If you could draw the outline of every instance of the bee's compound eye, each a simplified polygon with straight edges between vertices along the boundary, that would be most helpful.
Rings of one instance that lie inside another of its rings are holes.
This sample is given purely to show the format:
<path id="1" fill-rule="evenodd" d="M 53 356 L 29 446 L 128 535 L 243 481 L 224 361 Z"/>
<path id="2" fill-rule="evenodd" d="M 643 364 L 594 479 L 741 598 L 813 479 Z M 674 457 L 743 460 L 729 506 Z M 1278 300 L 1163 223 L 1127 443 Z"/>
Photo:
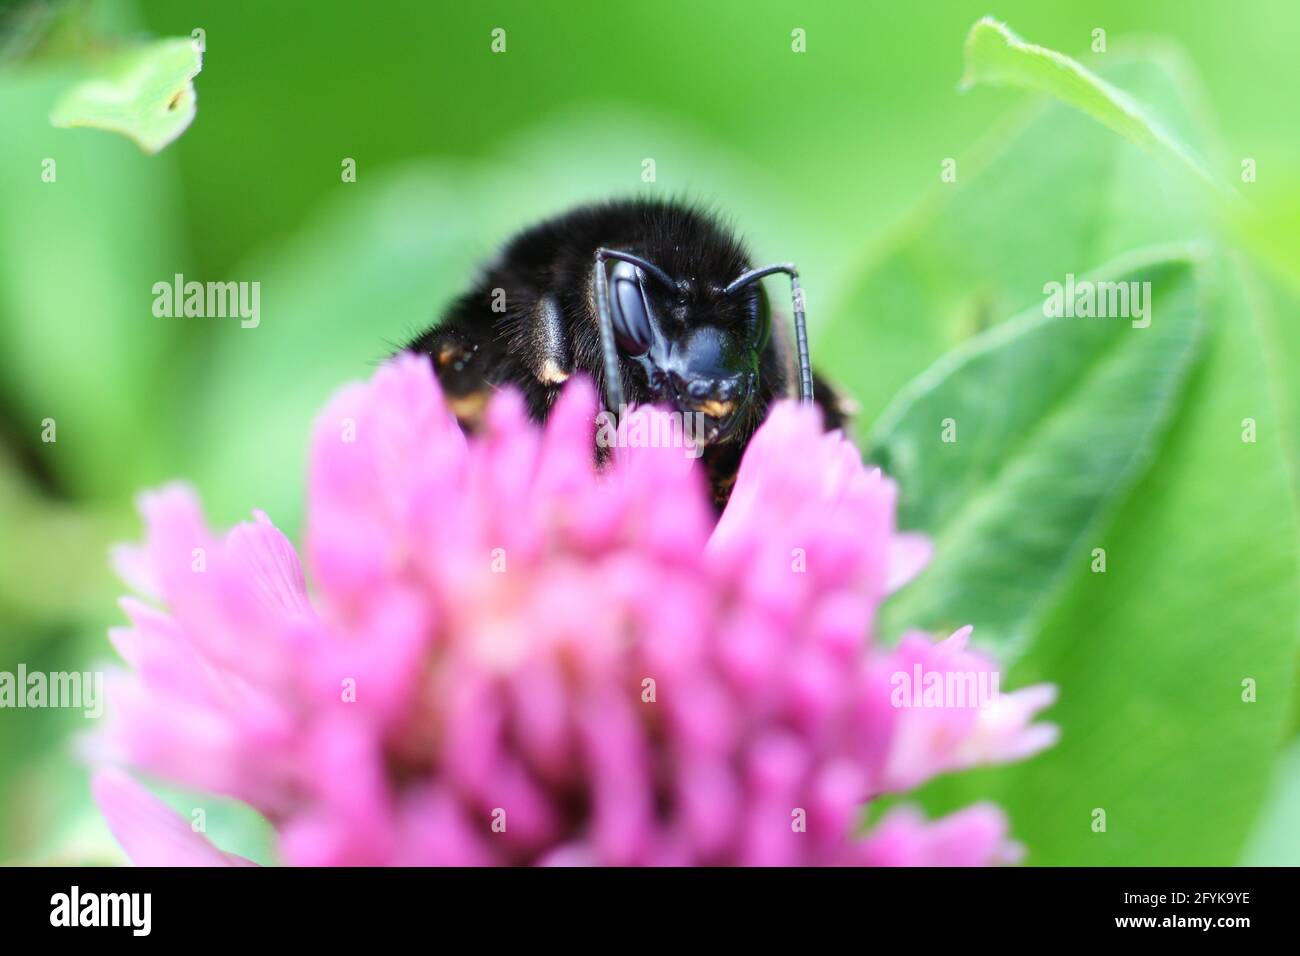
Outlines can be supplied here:
<path id="1" fill-rule="evenodd" d="M 617 341 L 622 349 L 629 355 L 638 356 L 648 352 L 652 338 L 648 305 L 644 295 L 642 283 L 636 267 L 629 263 L 618 261 L 612 271 L 611 318 Z"/>

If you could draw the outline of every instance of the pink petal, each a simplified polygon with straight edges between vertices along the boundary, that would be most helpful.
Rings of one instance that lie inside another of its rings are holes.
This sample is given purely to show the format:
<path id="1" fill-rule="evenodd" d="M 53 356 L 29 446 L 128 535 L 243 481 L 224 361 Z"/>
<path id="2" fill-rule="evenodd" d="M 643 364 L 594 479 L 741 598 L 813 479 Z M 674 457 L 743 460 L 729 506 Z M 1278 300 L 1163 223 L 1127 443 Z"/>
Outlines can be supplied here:
<path id="1" fill-rule="evenodd" d="M 125 774 L 116 770 L 103 770 L 93 775 L 92 792 L 114 836 L 136 865 L 176 867 L 205 866 L 254 866 L 244 858 L 220 851 L 178 814 Z"/>

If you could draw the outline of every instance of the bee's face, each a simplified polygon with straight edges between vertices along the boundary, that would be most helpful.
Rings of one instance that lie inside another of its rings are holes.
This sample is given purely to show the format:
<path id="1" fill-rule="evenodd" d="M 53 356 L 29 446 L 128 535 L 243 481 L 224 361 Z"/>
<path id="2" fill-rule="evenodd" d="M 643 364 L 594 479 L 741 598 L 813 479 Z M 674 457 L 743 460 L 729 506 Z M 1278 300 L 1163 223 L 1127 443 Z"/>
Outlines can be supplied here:
<path id="1" fill-rule="evenodd" d="M 610 316 L 620 352 L 641 372 L 640 381 L 631 382 L 649 401 L 670 406 L 683 413 L 703 416 L 700 438 L 707 443 L 723 442 L 734 434 L 754 399 L 758 381 L 760 355 L 768 339 L 770 320 L 766 302 L 757 288 L 738 296 L 725 296 L 721 285 L 710 286 L 690 278 L 679 279 L 675 288 L 667 288 L 629 262 L 616 261 L 609 273 Z"/>

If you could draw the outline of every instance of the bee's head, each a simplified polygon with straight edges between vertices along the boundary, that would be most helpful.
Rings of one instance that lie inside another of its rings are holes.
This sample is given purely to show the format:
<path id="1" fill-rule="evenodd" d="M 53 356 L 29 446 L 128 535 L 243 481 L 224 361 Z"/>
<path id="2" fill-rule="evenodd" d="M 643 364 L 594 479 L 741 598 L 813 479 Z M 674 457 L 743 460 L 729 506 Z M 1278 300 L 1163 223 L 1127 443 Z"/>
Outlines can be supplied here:
<path id="1" fill-rule="evenodd" d="M 757 393 L 761 357 L 770 336 L 770 309 L 757 284 L 728 292 L 726 285 L 689 275 L 675 277 L 648 262 L 614 257 L 607 274 L 608 319 L 618 356 L 632 375 L 623 377 L 627 398 L 667 405 L 687 415 L 698 415 L 699 439 L 709 444 L 731 439 L 748 418 Z"/>

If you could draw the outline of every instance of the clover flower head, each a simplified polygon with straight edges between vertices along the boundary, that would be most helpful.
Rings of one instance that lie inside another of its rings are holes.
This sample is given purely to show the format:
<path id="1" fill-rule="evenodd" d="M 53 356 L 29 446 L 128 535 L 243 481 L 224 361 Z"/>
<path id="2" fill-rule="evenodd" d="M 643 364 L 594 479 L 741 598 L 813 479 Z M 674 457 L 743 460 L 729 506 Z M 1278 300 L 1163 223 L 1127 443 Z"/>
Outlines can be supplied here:
<path id="1" fill-rule="evenodd" d="M 116 566 L 140 596 L 122 601 L 130 624 L 110 634 L 127 666 L 110 681 L 108 720 L 94 790 L 112 830 L 137 863 L 235 863 L 120 769 L 244 801 L 273 823 L 282 861 L 298 865 L 437 864 L 987 864 L 1015 859 L 1000 810 L 981 804 L 932 822 L 903 807 L 863 830 L 863 807 L 875 797 L 909 790 L 939 773 L 1027 756 L 1051 743 L 1055 729 L 1032 721 L 1053 695 L 1046 685 L 1001 695 L 981 706 L 905 707 L 894 699 L 899 673 L 980 674 L 996 665 L 966 645 L 966 630 L 940 643 L 913 633 L 892 648 L 878 647 L 873 630 L 879 603 L 926 563 L 928 544 L 895 528 L 895 487 L 838 433 L 824 434 L 815 408 L 777 404 L 746 450 L 729 503 L 716 521 L 698 465 L 679 448 L 617 448 L 603 468 L 592 457 L 597 403 L 590 382 L 567 385 L 543 428 L 530 423 L 519 395 L 504 390 L 491 401 L 482 434 L 467 439 L 447 409 L 427 360 L 406 355 L 337 394 L 318 418 L 312 443 L 304 570 L 294 547 L 263 513 L 220 536 L 208 529 L 192 491 L 175 485 L 142 496 L 146 542 L 117 551 Z"/>

